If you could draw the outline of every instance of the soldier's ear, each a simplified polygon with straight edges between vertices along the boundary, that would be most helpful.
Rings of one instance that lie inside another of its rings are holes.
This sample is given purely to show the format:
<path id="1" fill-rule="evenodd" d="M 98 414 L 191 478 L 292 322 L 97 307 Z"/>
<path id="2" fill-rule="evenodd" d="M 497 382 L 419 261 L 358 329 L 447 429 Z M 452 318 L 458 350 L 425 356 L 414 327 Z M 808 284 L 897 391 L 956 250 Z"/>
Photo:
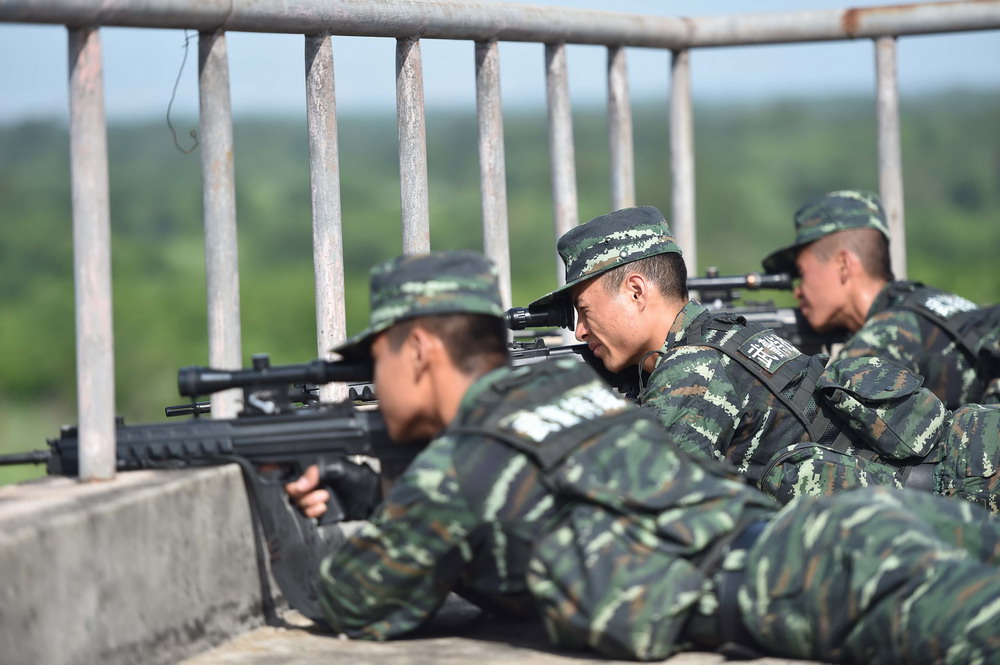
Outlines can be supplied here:
<path id="1" fill-rule="evenodd" d="M 635 273 L 631 273 L 624 279 L 623 286 L 627 298 L 634 303 L 639 304 L 644 304 L 649 294 L 649 284 L 641 274 Z"/>
<path id="2" fill-rule="evenodd" d="M 432 362 L 439 362 L 441 358 L 441 350 L 447 351 L 439 338 L 418 324 L 411 329 L 409 339 L 407 340 L 412 366 L 418 374 L 425 372 Z"/>
<path id="3" fill-rule="evenodd" d="M 850 252 L 845 249 L 839 249 L 834 257 L 836 263 L 837 275 L 841 283 L 845 282 L 856 267 L 858 263 L 855 256 Z"/>

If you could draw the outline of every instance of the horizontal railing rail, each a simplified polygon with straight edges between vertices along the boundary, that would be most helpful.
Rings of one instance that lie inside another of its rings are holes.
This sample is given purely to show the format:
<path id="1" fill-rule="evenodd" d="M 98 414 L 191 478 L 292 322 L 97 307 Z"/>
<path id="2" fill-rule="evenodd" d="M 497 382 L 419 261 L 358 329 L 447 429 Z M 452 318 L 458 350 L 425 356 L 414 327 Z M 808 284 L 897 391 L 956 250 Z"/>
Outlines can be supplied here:
<path id="1" fill-rule="evenodd" d="M 323 32 L 339 35 L 497 41 L 553 42 L 661 48 L 673 50 L 706 47 L 836 40 L 992 29 L 1000 27 L 1000 1 L 938 2 L 855 8 L 692 17 L 653 16 L 618 12 L 502 3 L 429 0 L 391 0 L 377 3 L 366 0 L 164 0 L 156 2 L 129 0 L 90 1 L 84 0 L 0 0 L 0 21 L 52 23 L 74 26 L 101 26 L 179 28 L 207 31 L 234 31 L 311 34 Z"/>

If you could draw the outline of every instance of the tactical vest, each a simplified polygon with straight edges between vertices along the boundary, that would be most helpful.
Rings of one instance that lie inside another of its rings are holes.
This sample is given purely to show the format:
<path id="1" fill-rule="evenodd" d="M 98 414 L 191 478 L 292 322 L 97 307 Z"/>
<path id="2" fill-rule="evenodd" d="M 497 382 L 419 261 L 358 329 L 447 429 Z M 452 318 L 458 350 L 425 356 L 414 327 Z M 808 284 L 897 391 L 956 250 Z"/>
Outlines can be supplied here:
<path id="1" fill-rule="evenodd" d="M 822 446 L 844 455 L 855 455 L 869 461 L 885 463 L 901 470 L 901 481 L 905 483 L 914 468 L 926 458 L 943 431 L 944 406 L 922 386 L 920 377 L 888 361 L 872 358 L 872 364 L 891 366 L 901 379 L 888 386 L 853 386 L 839 370 L 838 362 L 825 368 L 826 355 L 807 356 L 764 326 L 727 313 L 717 313 L 695 318 L 678 345 L 706 346 L 722 352 L 750 373 L 789 410 L 807 432 L 808 440 L 789 450 L 780 442 L 764 437 L 754 456 L 769 461 L 759 481 L 766 479 L 773 469 L 804 446 Z M 924 436 L 925 448 L 915 448 L 903 430 L 908 419 L 918 415 L 933 423 Z M 710 330 L 720 333 L 709 338 Z"/>
<path id="2" fill-rule="evenodd" d="M 913 281 L 896 281 L 887 286 L 888 309 L 900 309 L 913 312 L 945 331 L 966 356 L 970 364 L 974 367 L 983 386 L 1000 376 L 1000 304 L 982 308 L 962 297 Z"/>
<path id="3" fill-rule="evenodd" d="M 577 448 L 592 437 L 605 431 L 619 421 L 650 417 L 643 411 L 638 412 L 633 405 L 613 392 L 587 365 L 575 361 L 569 362 L 536 363 L 519 367 L 490 385 L 487 393 L 478 396 L 476 402 L 488 411 L 486 418 L 473 425 L 455 423 L 447 429 L 446 434 L 485 436 L 500 441 L 529 456 L 541 468 L 549 483 L 553 471 Z M 511 394 L 530 383 L 535 384 L 530 391 L 530 404 L 511 398 Z"/>
<path id="4" fill-rule="evenodd" d="M 575 360 L 557 360 L 517 367 L 493 382 L 474 397 L 472 416 L 457 420 L 443 432 L 447 436 L 477 436 L 500 442 L 524 454 L 541 470 L 542 481 L 554 495 L 559 514 L 549 529 L 536 540 L 530 569 L 539 576 L 533 589 L 551 638 L 563 646 L 574 648 L 591 647 L 610 657 L 646 660 L 665 658 L 676 649 L 677 639 L 692 606 L 718 558 L 714 551 L 725 546 L 745 522 L 774 510 L 773 505 L 734 478 L 727 465 L 690 461 L 705 472 L 697 483 L 690 473 L 678 473 L 676 481 L 685 486 L 677 492 L 691 497 L 732 492 L 735 523 L 726 521 L 699 550 L 689 551 L 658 530 L 664 528 L 657 516 L 669 514 L 668 524 L 680 520 L 687 507 L 693 514 L 714 514 L 727 508 L 701 509 L 659 492 L 656 483 L 632 485 L 627 467 L 614 465 L 616 482 L 595 481 L 587 474 L 585 444 L 598 443 L 597 456 L 623 445 L 636 446 L 639 440 L 651 443 L 642 450 L 663 450 L 664 459 L 673 454 L 683 465 L 688 456 L 664 442 L 664 432 L 653 411 L 638 407 L 614 392 L 591 369 Z M 651 641 L 640 639 L 629 612 L 612 612 L 613 618 L 604 615 L 606 598 L 622 591 L 602 576 L 578 576 L 576 571 L 592 566 L 590 546 L 614 546 L 614 554 L 601 560 L 603 564 L 622 563 L 625 569 L 645 576 L 647 555 L 664 564 L 655 566 L 655 583 L 666 592 L 656 596 L 662 604 Z M 593 518 L 609 528 L 575 530 Z M 586 590 L 571 600 L 564 595 L 581 584 Z M 636 565 L 624 565 L 622 558 L 636 559 Z M 698 529 L 687 523 L 686 534 Z M 663 560 L 664 550 L 673 553 Z M 677 470 L 677 463 L 664 467 Z"/>
<path id="5" fill-rule="evenodd" d="M 727 313 L 718 313 L 696 318 L 677 345 L 705 346 L 720 351 L 744 368 L 766 387 L 796 418 L 809 435 L 809 440 L 817 443 L 834 444 L 846 449 L 852 441 L 823 410 L 815 398 L 815 387 L 828 359 L 826 355 L 806 356 L 772 330 L 758 323 L 747 322 L 745 318 Z M 782 447 L 774 442 L 763 441 L 761 445 L 773 447 L 767 454 L 777 453 Z M 719 341 L 709 340 L 710 331 L 717 331 Z M 799 385 L 789 388 L 797 380 Z"/>

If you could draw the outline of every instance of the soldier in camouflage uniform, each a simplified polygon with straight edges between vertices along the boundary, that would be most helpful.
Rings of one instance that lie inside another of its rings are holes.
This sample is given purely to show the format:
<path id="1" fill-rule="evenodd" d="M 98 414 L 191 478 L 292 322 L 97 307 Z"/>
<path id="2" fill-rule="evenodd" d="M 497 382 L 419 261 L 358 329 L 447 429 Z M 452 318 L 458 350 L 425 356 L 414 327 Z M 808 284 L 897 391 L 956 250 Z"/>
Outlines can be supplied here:
<path id="1" fill-rule="evenodd" d="M 638 402 L 656 411 L 672 443 L 688 453 L 728 462 L 760 489 L 783 502 L 799 494 L 815 495 L 858 486 L 912 487 L 960 497 L 1000 511 L 1000 409 L 969 405 L 950 413 L 913 373 L 898 365 L 875 357 L 850 358 L 824 367 L 826 356 L 806 356 L 769 329 L 724 313 L 714 313 L 687 297 L 685 264 L 664 218 L 654 207 L 619 210 L 574 228 L 558 239 L 558 251 L 566 265 L 566 284 L 532 303 L 533 307 L 551 306 L 570 297 L 578 312 L 576 333 L 612 373 L 637 365 L 644 371 Z"/>
<path id="2" fill-rule="evenodd" d="M 795 214 L 796 238 L 792 245 L 774 252 L 762 261 L 767 272 L 785 272 L 802 277 L 795 291 L 804 316 L 817 331 L 845 328 L 854 334 L 837 355 L 841 358 L 875 356 L 892 359 L 924 377 L 925 384 L 952 410 L 968 402 L 998 403 L 1000 393 L 1000 306 L 984 311 L 963 297 L 910 281 L 895 281 L 890 264 L 888 227 L 880 199 L 872 192 L 848 190 L 831 192 L 805 203 Z"/>
<path id="3" fill-rule="evenodd" d="M 681 649 L 722 647 L 846 663 L 1000 662 L 1000 643 L 994 629 L 1000 617 L 1000 522 L 974 506 L 916 493 L 863 490 L 794 502 L 782 508 L 714 463 L 689 457 L 668 444 L 652 412 L 638 408 L 609 389 L 586 364 L 566 358 L 513 368 L 504 365 L 505 332 L 495 269 L 480 255 L 464 252 L 400 258 L 373 271 L 371 327 L 339 348 L 343 354 L 372 353 L 381 408 L 391 433 L 401 442 L 434 435 L 370 520 L 321 564 L 321 599 L 329 625 L 353 638 L 382 640 L 403 636 L 425 622 L 453 589 L 480 605 L 542 618 L 555 646 L 592 648 L 609 657 L 658 661 Z M 322 514 L 327 495 L 313 468 L 288 490 L 311 515 Z"/>

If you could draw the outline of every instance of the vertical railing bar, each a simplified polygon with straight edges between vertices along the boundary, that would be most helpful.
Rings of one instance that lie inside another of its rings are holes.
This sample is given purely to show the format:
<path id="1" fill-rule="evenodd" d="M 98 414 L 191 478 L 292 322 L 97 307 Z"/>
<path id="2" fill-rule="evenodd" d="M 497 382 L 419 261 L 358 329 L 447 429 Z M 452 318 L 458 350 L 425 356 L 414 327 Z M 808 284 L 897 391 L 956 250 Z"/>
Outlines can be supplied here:
<path id="1" fill-rule="evenodd" d="M 690 53 L 687 49 L 672 52 L 671 69 L 670 120 L 670 134 L 672 189 L 672 215 L 670 225 L 683 252 L 689 273 L 697 274 L 696 236 L 694 149 L 692 101 L 690 75 Z"/>
<path id="2" fill-rule="evenodd" d="M 200 142 L 202 157 L 209 351 L 209 365 L 222 369 L 239 369 L 242 363 L 239 281 L 232 123 L 227 51 L 225 32 L 199 33 Z M 240 410 L 242 397 L 240 389 L 232 389 L 212 395 L 212 418 L 233 418 Z"/>
<path id="3" fill-rule="evenodd" d="M 571 105 L 569 93 L 566 48 L 564 42 L 545 45 L 547 101 L 550 165 L 551 171 L 555 234 L 557 238 L 579 224 Z M 562 264 L 556 259 L 557 285 L 566 283 Z"/>
<path id="4" fill-rule="evenodd" d="M 896 49 L 896 38 L 889 36 L 875 39 L 877 82 L 876 100 L 879 184 L 882 202 L 887 216 L 890 235 L 890 255 L 893 272 L 897 279 L 905 279 L 907 275 L 903 187 Z"/>
<path id="5" fill-rule="evenodd" d="M 633 131 L 625 48 L 621 46 L 609 46 L 608 51 L 608 105 L 612 210 L 636 206 L 634 163 Z"/>
<path id="6" fill-rule="evenodd" d="M 334 357 L 330 350 L 346 337 L 345 283 L 339 162 L 339 152 L 332 40 L 329 34 L 305 36 L 306 101 L 309 147 L 313 234 L 313 251 L 318 357 L 328 359 Z M 319 393 L 322 402 L 337 402 L 347 397 L 347 385 L 342 383 L 330 383 L 320 386 Z"/>
<path id="7" fill-rule="evenodd" d="M 475 58 L 479 160 L 484 252 L 498 267 L 502 303 L 505 308 L 511 307 L 511 268 L 505 166 L 505 158 L 498 43 L 494 41 L 477 42 L 475 48 Z"/>
<path id="8" fill-rule="evenodd" d="M 397 40 L 396 64 L 397 117 L 400 157 L 400 175 L 403 245 L 404 254 L 425 253 L 430 250 L 430 240 L 424 95 L 420 43 L 418 39 L 402 38 Z"/>
<path id="9" fill-rule="evenodd" d="M 110 219 L 107 133 L 104 103 L 101 41 L 98 27 L 69 29 L 70 157 L 73 231 L 79 446 L 79 476 L 82 481 L 113 479 L 116 467 L 114 356 L 112 301 Z"/>

